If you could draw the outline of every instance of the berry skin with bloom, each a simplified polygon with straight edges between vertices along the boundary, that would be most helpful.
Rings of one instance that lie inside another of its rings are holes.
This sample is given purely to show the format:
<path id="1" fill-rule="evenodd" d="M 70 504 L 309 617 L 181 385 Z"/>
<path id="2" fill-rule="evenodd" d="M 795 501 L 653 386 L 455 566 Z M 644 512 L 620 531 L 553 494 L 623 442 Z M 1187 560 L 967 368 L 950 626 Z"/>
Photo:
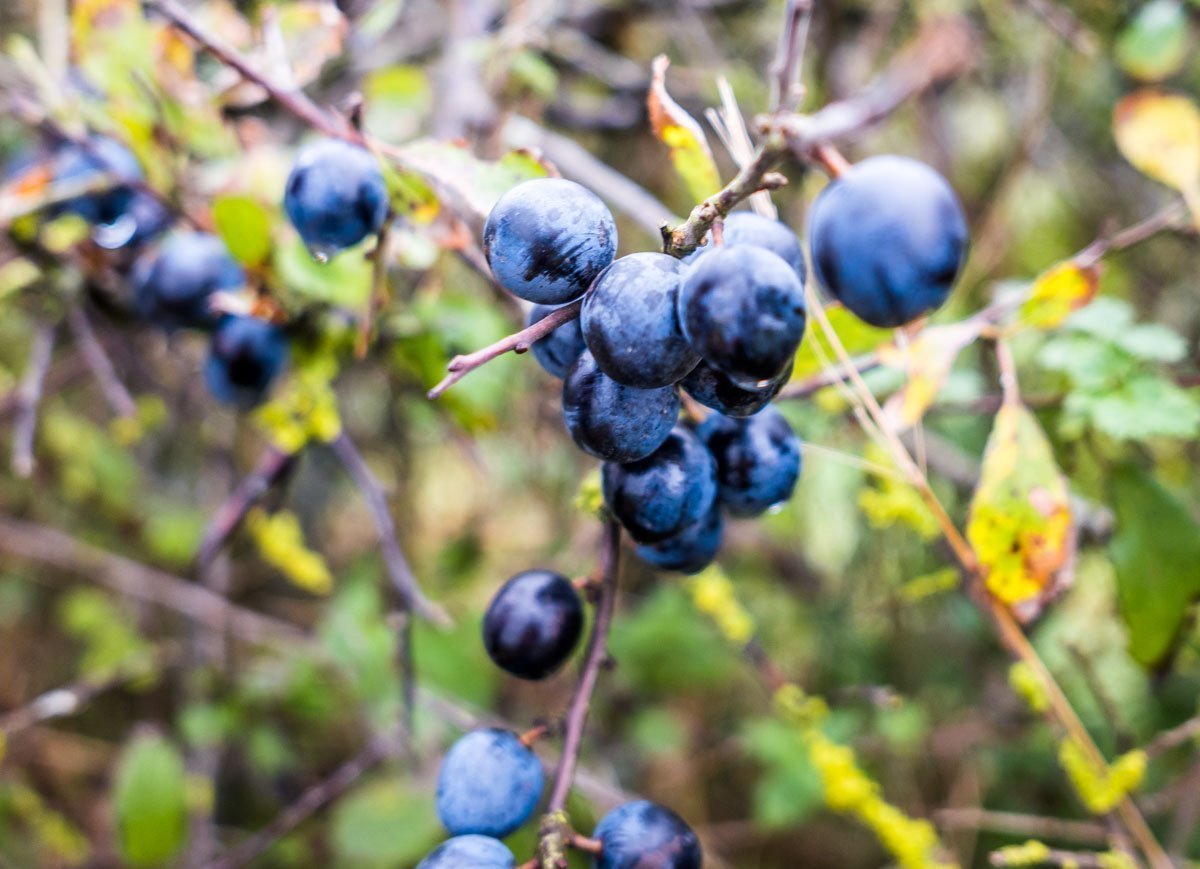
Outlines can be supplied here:
<path id="1" fill-rule="evenodd" d="M 543 768 L 537 756 L 510 731 L 495 729 L 478 729 L 465 734 L 449 750 L 443 760 L 438 777 L 436 801 L 437 813 L 444 827 L 453 835 L 475 834 L 500 838 L 509 835 L 529 819 L 540 798 L 544 782 Z"/>
<path id="2" fill-rule="evenodd" d="M 209 353 L 204 370 L 206 383 L 211 393 L 221 402 L 245 409 L 255 406 L 263 400 L 273 382 L 285 366 L 288 355 L 288 344 L 285 334 L 276 326 L 257 318 L 238 316 L 226 316 L 217 325 L 212 336 Z"/>
<path id="3" fill-rule="evenodd" d="M 483 625 L 484 647 L 495 664 L 516 677 L 531 680 L 543 679 L 559 670 L 574 650 L 582 632 L 584 617 L 582 604 L 574 587 L 566 577 L 552 571 L 528 570 L 513 576 L 497 593 L 485 614 Z"/>
<path id="4" fill-rule="evenodd" d="M 219 318 L 210 310 L 210 298 L 214 292 L 241 289 L 246 280 L 244 271 L 217 236 L 201 232 L 179 232 L 168 237 L 159 250 L 142 258 L 135 269 L 134 278 L 136 307 L 143 318 L 167 329 L 186 328 L 211 328 Z"/>
<path id="5" fill-rule="evenodd" d="M 567 372 L 586 348 L 579 318 L 577 317 L 553 329 L 551 333 L 533 343 L 531 348 L 534 356 L 544 370 L 555 377 L 564 378 Z M 537 304 L 532 307 L 526 322 L 526 327 L 538 322 L 562 306 Z"/>
<path id="6" fill-rule="evenodd" d="M 785 417 L 774 407 L 769 407 L 753 417 L 737 419 L 711 414 L 698 429 L 697 434 L 711 452 L 716 462 L 719 498 L 723 506 L 733 515 L 741 517 L 757 516 L 791 497 L 801 469 L 801 455 L 800 442 Z"/>
<path id="7" fill-rule="evenodd" d="M 698 573 L 713 562 L 720 548 L 723 536 L 724 519 L 719 507 L 714 506 L 705 517 L 666 539 L 656 543 L 636 546 L 636 554 L 645 562 L 661 569 L 688 574 Z"/>
<path id="8" fill-rule="evenodd" d="M 586 453 L 606 461 L 631 462 L 648 456 L 662 444 L 674 427 L 680 408 L 679 397 L 672 387 L 643 390 L 617 383 L 601 371 L 591 353 L 584 351 L 564 379 L 562 399 L 564 421 L 575 443 Z"/>
<path id="9" fill-rule="evenodd" d="M 513 869 L 516 860 L 508 847 L 495 838 L 477 835 L 465 835 L 455 837 L 441 844 L 431 852 L 417 865 L 416 869 Z"/>
<path id="10" fill-rule="evenodd" d="M 934 310 L 945 302 L 960 272 L 966 254 L 968 231 L 962 207 L 949 183 L 933 169 L 911 158 L 887 155 L 863 160 L 825 188 L 813 205 L 809 222 L 809 239 L 816 277 L 823 288 L 859 318 L 875 327 L 898 327 Z"/>
<path id="11" fill-rule="evenodd" d="M 142 168 L 133 154 L 124 144 L 108 136 L 95 135 L 88 140 L 87 146 L 70 141 L 62 146 L 54 156 L 52 171 L 55 184 L 86 184 L 108 174 L 112 179 L 112 184 L 98 191 L 84 194 L 61 203 L 55 209 L 56 214 L 69 213 L 77 215 L 92 225 L 110 225 L 116 223 L 125 213 L 135 192 L 134 184 L 144 179 Z"/>
<path id="12" fill-rule="evenodd" d="M 592 836 L 602 842 L 602 851 L 594 860 L 594 869 L 701 869 L 702 853 L 698 838 L 685 821 L 669 809 L 645 800 L 638 800 L 621 805 L 604 817 L 596 827 Z"/>
<path id="13" fill-rule="evenodd" d="M 700 359 L 681 332 L 677 312 L 677 300 L 683 266 L 679 260 L 661 253 L 645 252 L 619 258 L 597 278 L 584 298 L 581 317 L 583 337 L 602 371 L 619 383 L 644 389 L 668 386 L 677 382 L 695 367 Z"/>
<path id="14" fill-rule="evenodd" d="M 322 139 L 305 147 L 300 151 L 287 181 L 283 208 L 305 243 L 318 259 L 326 259 L 346 248 L 356 245 L 381 228 L 388 210 L 388 194 L 385 179 L 376 156 L 365 148 L 339 139 Z"/>
<path id="15" fill-rule="evenodd" d="M 802 246 L 798 237 L 788 226 L 781 222 L 750 211 L 739 211 L 729 214 L 724 220 L 722 241 L 726 246 L 743 245 L 752 245 L 769 250 L 779 256 L 794 269 L 802 283 L 806 280 L 807 273 Z M 711 241 L 707 245 L 698 249 L 684 258 L 683 262 L 692 263 L 716 248 Z"/>
<path id="16" fill-rule="evenodd" d="M 681 383 L 682 388 L 699 403 L 726 416 L 735 417 L 746 417 L 757 413 L 767 406 L 789 381 L 792 375 L 793 363 L 789 361 L 782 372 L 762 385 L 737 383 L 721 371 L 702 361 Z"/>
<path id="17" fill-rule="evenodd" d="M 607 206 L 590 190 L 572 181 L 543 177 L 519 184 L 500 197 L 487 218 L 483 238 L 484 250 L 496 280 L 508 291 L 521 298 L 540 304 L 564 304 L 583 294 L 595 279 L 613 260 L 617 244 L 616 224 Z"/>
<path id="18" fill-rule="evenodd" d="M 688 428 L 677 425 L 659 448 L 647 458 L 626 464 L 606 463 L 602 469 L 602 487 L 606 504 L 634 540 L 646 544 L 666 540 L 702 519 L 710 510 L 716 498 L 716 463 L 702 441 Z"/>
<path id="19" fill-rule="evenodd" d="M 684 334 L 703 359 L 736 382 L 754 384 L 778 378 L 792 359 L 803 336 L 806 322 L 806 309 L 803 286 L 792 267 L 774 253 L 760 247 L 741 245 L 732 247 L 723 246 L 704 256 L 686 272 L 679 296 L 679 312 Z"/>

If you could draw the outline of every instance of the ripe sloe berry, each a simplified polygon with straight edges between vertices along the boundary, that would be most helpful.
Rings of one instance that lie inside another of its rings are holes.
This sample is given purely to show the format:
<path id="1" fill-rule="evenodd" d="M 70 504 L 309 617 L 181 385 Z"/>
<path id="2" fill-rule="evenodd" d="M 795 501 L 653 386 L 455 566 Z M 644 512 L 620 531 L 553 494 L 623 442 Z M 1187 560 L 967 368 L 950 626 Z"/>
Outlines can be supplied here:
<path id="1" fill-rule="evenodd" d="M 326 259 L 343 249 L 354 246 L 380 229 L 387 214 L 388 196 L 385 180 L 376 156 L 363 147 L 339 139 L 322 139 L 303 148 L 299 153 L 286 185 L 284 204 L 285 211 L 305 243 L 318 259 Z"/>
<path id="2" fill-rule="evenodd" d="M 688 428 L 676 426 L 658 449 L 646 458 L 623 464 L 608 462 L 602 468 L 602 489 L 608 507 L 634 540 L 640 543 L 653 543 L 667 539 L 703 518 L 711 509 L 716 497 L 716 464 L 704 443 Z"/>
<path id="3" fill-rule="evenodd" d="M 803 287 L 794 270 L 781 258 L 765 249 L 749 245 L 722 246 L 703 257 L 685 273 L 679 299 L 679 311 L 684 333 L 703 359 L 736 381 L 754 383 L 777 378 L 792 358 L 804 334 L 806 311 Z"/>
<path id="4" fill-rule="evenodd" d="M 699 869 L 702 865 L 702 854 L 698 838 L 685 821 L 669 809 L 648 801 L 640 800 L 623 804 L 604 817 L 596 827 L 593 836 L 603 844 L 603 850 L 594 860 L 595 869 L 642 869 L 647 866 L 656 869 Z"/>
<path id="5" fill-rule="evenodd" d="M 774 407 L 768 407 L 757 415 L 744 419 L 735 419 L 716 414 L 710 415 L 696 432 L 711 451 L 716 462 L 719 497 L 723 506 L 734 516 L 755 516 L 790 498 L 800 473 L 801 463 L 800 442 L 785 417 Z"/>
<path id="6" fill-rule="evenodd" d="M 822 287 L 863 321 L 878 327 L 897 327 L 937 308 L 945 302 L 957 278 L 965 256 L 968 234 L 962 207 L 948 182 L 932 168 L 912 159 L 896 156 L 877 156 L 860 162 L 825 188 L 814 203 L 809 220 L 809 238 L 815 273 Z"/>
<path id="7" fill-rule="evenodd" d="M 559 669 L 577 645 L 583 626 L 583 607 L 575 588 L 567 578 L 555 572 L 543 570 L 530 570 L 517 574 L 504 584 L 493 599 L 484 617 L 483 628 L 484 645 L 491 659 L 501 668 L 517 677 L 532 680 L 543 679 Z"/>
<path id="8" fill-rule="evenodd" d="M 497 282 L 516 296 L 539 304 L 560 304 L 568 302 L 585 292 L 600 272 L 612 262 L 617 246 L 616 225 L 608 208 L 594 193 L 577 183 L 562 179 L 543 178 L 523 182 L 505 193 L 496 203 L 486 221 L 483 238 L 484 250 Z"/>
<path id="9" fill-rule="evenodd" d="M 465 734 L 449 750 L 442 761 L 437 784 L 436 809 L 443 825 L 452 835 L 477 834 L 501 838 L 510 834 L 528 820 L 539 801 L 544 782 L 543 768 L 537 756 L 510 731 L 495 729 L 478 729 Z"/>
<path id="10" fill-rule="evenodd" d="M 590 352 L 584 351 L 564 379 L 562 398 L 564 421 L 576 444 L 588 454 L 607 461 L 628 462 L 643 458 L 659 447 L 669 434 L 678 416 L 680 405 L 678 396 L 671 387 L 644 390 L 619 384 L 602 372 Z"/>

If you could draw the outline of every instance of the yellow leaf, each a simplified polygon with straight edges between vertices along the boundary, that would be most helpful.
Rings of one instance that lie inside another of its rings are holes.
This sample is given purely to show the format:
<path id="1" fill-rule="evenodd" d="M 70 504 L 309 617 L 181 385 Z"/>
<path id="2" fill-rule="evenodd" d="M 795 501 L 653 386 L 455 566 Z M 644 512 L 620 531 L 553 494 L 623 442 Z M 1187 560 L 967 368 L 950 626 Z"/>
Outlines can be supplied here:
<path id="1" fill-rule="evenodd" d="M 1073 553 L 1072 515 L 1066 482 L 1054 460 L 1051 446 L 1033 414 L 1021 404 L 1007 403 L 999 410 L 986 448 L 980 482 L 972 500 L 966 534 L 985 573 L 986 586 L 997 599 L 1011 607 L 1017 617 L 1027 621 L 1037 615 L 1046 601 L 1058 591 Z"/>
<path id="2" fill-rule="evenodd" d="M 969 320 L 960 323 L 926 328 L 904 348 L 892 343 L 880 348 L 879 355 L 883 364 L 907 371 L 907 383 L 885 403 L 884 410 L 892 425 L 901 431 L 917 424 L 937 398 L 959 353 L 977 339 L 983 327 L 982 321 Z"/>
<path id="3" fill-rule="evenodd" d="M 1119 149 L 1128 161 L 1145 174 L 1181 192 L 1191 208 L 1194 217 L 1200 225 L 1200 110 L 1192 100 L 1184 96 L 1150 89 L 1143 89 L 1123 98 L 1114 109 L 1114 135 Z"/>
<path id="4" fill-rule="evenodd" d="M 1090 303 L 1098 290 L 1100 272 L 1098 266 L 1081 267 L 1071 260 L 1054 265 L 1035 279 L 1028 297 L 1020 309 L 1020 320 L 1038 329 L 1052 329 L 1057 327 L 1072 313 Z"/>
<path id="5" fill-rule="evenodd" d="M 702 128 L 668 93 L 665 84 L 665 75 L 670 60 L 664 55 L 658 55 L 652 65 L 653 77 L 647 101 L 651 125 L 655 134 L 668 148 L 675 169 L 684 182 L 691 196 L 698 201 L 704 199 L 721 189 L 720 176 Z"/>
<path id="6" fill-rule="evenodd" d="M 315 594 L 324 595 L 330 592 L 333 582 L 333 577 L 322 556 L 306 547 L 298 517 L 292 512 L 282 510 L 270 515 L 260 508 L 255 508 L 247 514 L 245 522 L 247 530 L 255 541 L 264 560 L 276 568 L 298 587 Z"/>

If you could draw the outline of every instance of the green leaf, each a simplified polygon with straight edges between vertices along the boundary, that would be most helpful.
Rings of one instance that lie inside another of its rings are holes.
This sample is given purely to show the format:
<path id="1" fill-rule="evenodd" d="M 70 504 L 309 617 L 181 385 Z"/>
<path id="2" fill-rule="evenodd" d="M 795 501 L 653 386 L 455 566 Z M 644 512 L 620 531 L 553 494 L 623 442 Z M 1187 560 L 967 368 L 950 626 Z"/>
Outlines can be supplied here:
<path id="1" fill-rule="evenodd" d="M 501 195 L 520 182 L 547 175 L 547 169 L 531 153 L 522 151 L 511 152 L 495 162 L 481 160 L 465 147 L 460 145 L 429 140 L 422 140 L 403 146 L 398 161 L 401 168 L 418 173 L 441 194 L 448 194 L 483 219 Z"/>
<path id="2" fill-rule="evenodd" d="M 1154 437 L 1190 438 L 1200 435 L 1200 402 L 1171 382 L 1155 375 L 1142 375 L 1131 380 L 1118 389 L 1090 396 L 1075 396 L 1068 409 L 1077 410 L 1082 407 L 1096 429 L 1117 440 L 1144 440 Z"/>
<path id="3" fill-rule="evenodd" d="M 1115 48 L 1115 58 L 1123 70 L 1132 76 L 1144 81 L 1160 81 L 1178 72 L 1187 58 L 1189 38 L 1187 14 L 1178 0 L 1151 0 L 1140 8 L 1118 37 Z"/>
<path id="4" fill-rule="evenodd" d="M 281 281 L 290 291 L 311 301 L 318 301 L 348 309 L 362 310 L 371 291 L 372 265 L 358 248 L 345 251 L 334 257 L 327 263 L 320 263 L 315 260 L 297 235 L 274 248 L 274 267 Z"/>
<path id="5" fill-rule="evenodd" d="M 422 621 L 416 622 L 413 632 L 413 659 L 421 661 L 421 678 L 436 687 L 477 706 L 489 708 L 494 699 L 498 681 L 497 670 L 488 658 L 479 639 L 482 631 L 482 614 L 473 613 L 456 619 L 454 626 L 446 630 L 433 627 Z"/>
<path id="6" fill-rule="evenodd" d="M 217 231 L 234 257 L 246 266 L 258 266 L 265 262 L 270 255 L 272 247 L 270 214 L 262 204 L 249 196 L 239 195 L 217 197 L 213 205 L 213 217 Z"/>
<path id="7" fill-rule="evenodd" d="M 744 750 L 762 765 L 763 773 L 754 787 L 754 819 L 764 827 L 778 829 L 802 822 L 823 804 L 823 789 L 820 777 L 809 761 L 802 733 L 792 726 L 773 717 L 749 722 L 743 730 L 740 740 Z"/>
<path id="8" fill-rule="evenodd" d="M 1152 668 L 1168 657 L 1186 618 L 1189 606 L 1200 594 L 1200 525 L 1186 507 L 1144 471 L 1128 466 L 1118 470 L 1113 479 L 1114 505 L 1117 515 L 1117 532 L 1110 544 L 1110 553 L 1116 572 L 1120 610 L 1128 628 L 1130 653 L 1139 663 Z"/>
<path id="9" fill-rule="evenodd" d="M 114 792 L 114 801 L 118 835 L 121 849 L 127 862 L 135 866 L 153 866 L 165 863 L 179 850 L 185 839 L 187 827 L 186 782 L 184 763 L 176 748 L 158 734 L 138 735 L 125 747 L 118 762 Z"/>
<path id="10" fill-rule="evenodd" d="M 366 784 L 341 800 L 334 811 L 331 823 L 331 841 L 340 866 L 368 869 L 407 866 L 416 862 L 443 837 L 429 793 L 423 789 L 411 789 L 409 783 L 399 778 L 382 778 Z"/>
<path id="11" fill-rule="evenodd" d="M 394 720 L 400 705 L 399 678 L 393 657 L 395 641 L 392 629 L 387 625 L 382 598 L 374 584 L 365 580 L 348 582 L 339 590 L 318 630 L 318 634 L 334 660 L 348 676 L 357 696 L 366 704 L 378 726 L 385 727 Z"/>

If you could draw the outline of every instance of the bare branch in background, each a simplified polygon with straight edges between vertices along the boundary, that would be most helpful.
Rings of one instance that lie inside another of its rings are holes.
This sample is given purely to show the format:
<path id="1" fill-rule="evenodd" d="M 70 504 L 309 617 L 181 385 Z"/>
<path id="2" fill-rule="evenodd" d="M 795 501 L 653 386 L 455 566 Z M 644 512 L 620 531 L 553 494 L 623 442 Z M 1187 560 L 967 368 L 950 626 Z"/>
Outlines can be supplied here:
<path id="1" fill-rule="evenodd" d="M 274 447 L 267 447 L 253 470 L 237 486 L 226 501 L 215 511 L 206 528 L 195 558 L 197 572 L 202 573 L 224 547 L 250 511 L 269 491 L 281 483 L 293 469 L 298 458 L 296 454 L 284 452 Z"/>
<path id="2" fill-rule="evenodd" d="M 119 378 L 106 351 L 96 336 L 89 319 L 80 305 L 70 305 L 67 311 L 66 320 L 81 354 L 88 365 L 108 404 L 116 415 L 123 418 L 136 418 L 138 410 L 135 402 Z"/>
<path id="3" fill-rule="evenodd" d="M 27 366 L 15 396 L 17 417 L 14 423 L 11 464 L 14 474 L 22 478 L 28 478 L 34 470 L 34 442 L 39 406 L 54 347 L 56 324 L 41 324 L 34 332 Z"/>

